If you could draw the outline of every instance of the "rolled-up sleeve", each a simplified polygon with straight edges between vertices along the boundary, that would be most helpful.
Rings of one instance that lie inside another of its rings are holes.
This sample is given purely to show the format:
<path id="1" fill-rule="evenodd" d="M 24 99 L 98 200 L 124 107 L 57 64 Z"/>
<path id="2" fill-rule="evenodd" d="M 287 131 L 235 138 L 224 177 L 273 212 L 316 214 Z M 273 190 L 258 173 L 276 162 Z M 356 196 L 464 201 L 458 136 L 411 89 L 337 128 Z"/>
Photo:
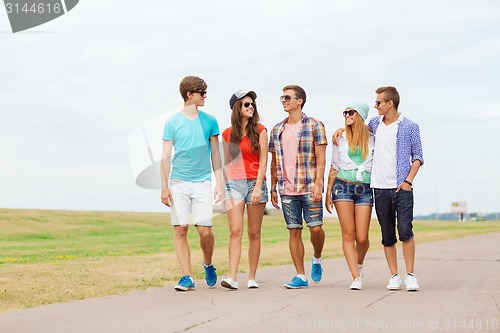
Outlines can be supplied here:
<path id="1" fill-rule="evenodd" d="M 315 145 L 327 145 L 328 143 L 326 135 L 326 130 L 323 123 L 320 121 L 315 121 L 314 126 L 314 141 Z"/>
<path id="2" fill-rule="evenodd" d="M 411 141 L 411 153 L 412 163 L 417 160 L 421 161 L 421 165 L 424 165 L 423 152 L 419 127 L 416 123 L 414 126 L 412 126 Z"/>

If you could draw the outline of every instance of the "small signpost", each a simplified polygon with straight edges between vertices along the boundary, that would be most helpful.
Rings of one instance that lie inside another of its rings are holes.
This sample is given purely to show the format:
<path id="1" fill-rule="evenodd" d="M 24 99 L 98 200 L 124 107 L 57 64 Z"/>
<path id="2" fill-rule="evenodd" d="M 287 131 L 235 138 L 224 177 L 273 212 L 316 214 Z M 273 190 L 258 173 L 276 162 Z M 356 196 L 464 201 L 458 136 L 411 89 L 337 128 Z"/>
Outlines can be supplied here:
<path id="1" fill-rule="evenodd" d="M 464 214 L 466 213 L 467 209 L 467 204 L 465 201 L 461 201 L 459 202 L 452 202 L 452 213 L 456 214 L 460 214 L 460 221 L 463 222 L 464 220 Z"/>

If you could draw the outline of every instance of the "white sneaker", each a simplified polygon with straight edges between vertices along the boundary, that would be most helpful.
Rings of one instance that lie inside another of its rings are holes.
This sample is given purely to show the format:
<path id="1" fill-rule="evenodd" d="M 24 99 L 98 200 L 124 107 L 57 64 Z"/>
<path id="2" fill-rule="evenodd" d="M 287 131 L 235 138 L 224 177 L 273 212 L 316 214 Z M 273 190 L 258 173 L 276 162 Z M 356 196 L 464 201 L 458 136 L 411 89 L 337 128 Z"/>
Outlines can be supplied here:
<path id="1" fill-rule="evenodd" d="M 401 289 L 401 285 L 402 283 L 399 274 L 396 274 L 392 275 L 387 286 L 387 289 L 390 290 L 399 290 Z"/>
<path id="2" fill-rule="evenodd" d="M 259 287 L 258 283 L 254 280 L 248 280 L 247 284 L 247 288 L 252 289 L 258 288 Z"/>
<path id="3" fill-rule="evenodd" d="M 232 278 L 221 279 L 221 286 L 225 287 L 226 288 L 234 290 L 238 289 L 238 282 L 233 280 Z"/>
<path id="4" fill-rule="evenodd" d="M 406 276 L 405 283 L 407 291 L 415 291 L 419 290 L 419 286 L 417 282 L 417 278 L 411 273 L 407 273 Z"/>
<path id="5" fill-rule="evenodd" d="M 361 290 L 362 288 L 362 277 L 360 276 L 356 278 L 355 278 L 352 283 L 350 287 L 351 290 Z"/>

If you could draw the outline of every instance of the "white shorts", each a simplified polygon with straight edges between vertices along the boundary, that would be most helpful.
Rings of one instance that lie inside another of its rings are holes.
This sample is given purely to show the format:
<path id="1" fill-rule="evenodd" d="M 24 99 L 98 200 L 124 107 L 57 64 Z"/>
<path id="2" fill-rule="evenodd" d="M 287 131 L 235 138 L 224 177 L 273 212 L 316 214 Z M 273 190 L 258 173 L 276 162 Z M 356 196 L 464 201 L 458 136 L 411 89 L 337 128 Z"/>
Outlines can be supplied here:
<path id="1" fill-rule="evenodd" d="M 212 187 L 210 181 L 194 182 L 185 181 L 176 179 L 172 179 L 170 182 L 170 186 L 172 198 L 171 215 L 171 221 L 172 225 L 189 225 L 190 215 L 190 211 L 193 215 L 194 225 L 207 226 L 212 227 L 212 222 L 213 210 Z"/>

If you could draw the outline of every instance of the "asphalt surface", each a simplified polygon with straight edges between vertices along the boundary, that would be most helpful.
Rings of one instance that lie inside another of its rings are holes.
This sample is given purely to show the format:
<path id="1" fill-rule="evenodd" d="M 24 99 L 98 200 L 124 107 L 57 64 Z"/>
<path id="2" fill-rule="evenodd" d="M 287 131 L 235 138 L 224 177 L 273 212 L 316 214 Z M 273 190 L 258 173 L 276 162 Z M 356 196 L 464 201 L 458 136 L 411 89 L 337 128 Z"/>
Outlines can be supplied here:
<path id="1" fill-rule="evenodd" d="M 0 333 L 28 332 L 47 333 L 69 332 L 74 333 L 146 332 L 150 333 L 183 332 L 308 332 L 316 331 L 354 332 L 500 332 L 500 234 L 482 235 L 422 244 L 417 243 L 416 256 L 416 273 L 421 291 L 415 292 L 385 290 L 390 276 L 382 251 L 369 252 L 365 262 L 363 291 L 349 291 L 351 279 L 344 257 L 325 261 L 323 280 L 318 284 L 310 283 L 309 289 L 291 290 L 283 288 L 283 283 L 288 282 L 294 274 L 293 266 L 289 265 L 258 270 L 257 279 L 260 285 L 259 289 L 246 290 L 246 275 L 239 275 L 240 290 L 230 291 L 220 286 L 220 281 L 215 289 L 209 289 L 203 281 L 196 281 L 196 290 L 187 292 L 176 292 L 171 286 L 121 295 L 57 304 L 22 310 L 0 313 Z M 400 247 L 397 248 L 400 273 L 404 273 L 404 265 Z"/>

